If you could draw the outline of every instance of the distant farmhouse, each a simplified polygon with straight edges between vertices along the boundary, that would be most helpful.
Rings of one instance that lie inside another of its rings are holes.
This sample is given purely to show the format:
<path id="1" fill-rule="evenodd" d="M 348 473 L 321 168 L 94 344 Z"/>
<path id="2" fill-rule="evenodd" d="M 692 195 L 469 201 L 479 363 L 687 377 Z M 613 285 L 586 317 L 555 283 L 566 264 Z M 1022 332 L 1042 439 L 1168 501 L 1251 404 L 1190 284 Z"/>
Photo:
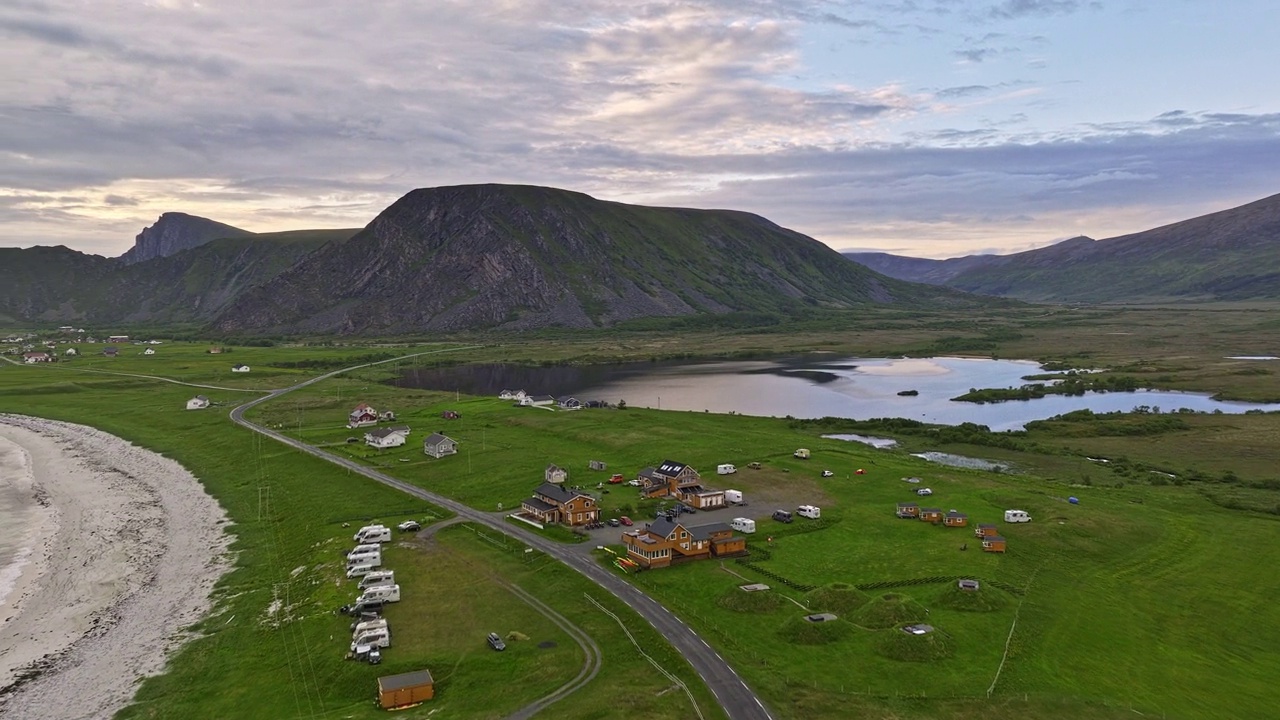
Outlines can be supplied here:
<path id="1" fill-rule="evenodd" d="M 376 429 L 366 432 L 364 436 L 366 445 L 379 449 L 383 449 L 405 445 L 410 430 L 409 426 L 397 426 Z"/>
<path id="2" fill-rule="evenodd" d="M 361 402 L 349 413 L 347 427 L 352 429 L 367 426 L 376 425 L 379 419 L 377 411 L 367 403 Z"/>
<path id="3" fill-rule="evenodd" d="M 722 522 L 698 526 L 687 526 L 680 520 L 670 519 L 663 517 L 639 530 L 630 530 L 622 534 L 622 540 L 626 547 L 628 558 L 645 568 L 659 568 L 690 560 L 740 556 L 746 553 L 746 538 L 733 535 L 732 529 Z"/>
<path id="4" fill-rule="evenodd" d="M 437 459 L 457 453 L 457 442 L 454 440 L 440 433 L 433 433 L 424 440 L 424 453 Z"/>
<path id="5" fill-rule="evenodd" d="M 599 509 L 594 498 L 588 494 L 568 489 L 552 483 L 544 483 L 535 490 L 533 497 L 522 501 L 522 510 L 524 514 L 540 522 L 547 523 L 562 523 L 573 526 L 585 525 L 596 522 L 599 516 Z"/>
<path id="6" fill-rule="evenodd" d="M 209 399 L 205 396 L 199 395 L 187 401 L 186 406 L 186 410 L 197 410 L 209 408 L 210 403 Z"/>

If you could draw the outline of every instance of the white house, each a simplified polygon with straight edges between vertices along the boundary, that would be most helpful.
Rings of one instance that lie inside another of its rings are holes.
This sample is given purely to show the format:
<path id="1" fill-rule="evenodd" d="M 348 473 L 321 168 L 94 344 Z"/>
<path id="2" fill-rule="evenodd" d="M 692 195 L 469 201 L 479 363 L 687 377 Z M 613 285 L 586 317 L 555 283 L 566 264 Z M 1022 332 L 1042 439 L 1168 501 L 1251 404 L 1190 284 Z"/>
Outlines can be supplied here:
<path id="1" fill-rule="evenodd" d="M 242 364 L 237 364 L 231 368 L 232 372 L 242 373 L 246 373 L 250 372 L 250 366 Z"/>
<path id="2" fill-rule="evenodd" d="M 424 440 L 424 452 L 429 455 L 438 459 L 445 456 L 457 453 L 457 442 L 450 438 L 439 433 L 433 433 Z"/>
<path id="3" fill-rule="evenodd" d="M 571 396 L 563 396 L 556 399 L 556 404 L 563 409 L 580 409 L 583 403 Z"/>
<path id="4" fill-rule="evenodd" d="M 544 481 L 547 483 L 559 484 L 564 482 L 568 476 L 568 471 L 554 464 L 549 464 L 544 472 Z"/>
<path id="5" fill-rule="evenodd" d="M 350 412 L 347 427 L 352 429 L 367 426 L 376 425 L 379 419 L 377 411 L 367 403 L 361 402 Z"/>
<path id="6" fill-rule="evenodd" d="M 75 356 L 79 354 L 76 348 L 72 347 L 67 349 L 64 354 L 67 356 Z"/>
<path id="7" fill-rule="evenodd" d="M 210 403 L 209 399 L 205 396 L 199 395 L 187 401 L 186 406 L 186 410 L 197 410 L 209 408 Z"/>
<path id="8" fill-rule="evenodd" d="M 371 430 L 365 433 L 364 437 L 366 445 L 379 449 L 398 447 L 404 445 L 411 429 L 405 425 L 396 427 L 388 427 Z"/>
<path id="9" fill-rule="evenodd" d="M 522 390 L 504 390 L 500 392 L 498 399 L 522 401 L 527 395 L 525 391 L 521 389 Z"/>
<path id="10" fill-rule="evenodd" d="M 555 398 L 548 395 L 531 396 L 527 395 L 520 400 L 520 405 L 529 406 L 549 406 L 555 404 Z"/>
<path id="11" fill-rule="evenodd" d="M 144 355 L 155 355 L 155 350 L 151 347 L 147 347 L 143 352 Z"/>
<path id="12" fill-rule="evenodd" d="M 42 352 L 28 352 L 23 355 L 24 362 L 27 364 L 31 364 L 51 362 L 52 358 L 48 353 Z"/>

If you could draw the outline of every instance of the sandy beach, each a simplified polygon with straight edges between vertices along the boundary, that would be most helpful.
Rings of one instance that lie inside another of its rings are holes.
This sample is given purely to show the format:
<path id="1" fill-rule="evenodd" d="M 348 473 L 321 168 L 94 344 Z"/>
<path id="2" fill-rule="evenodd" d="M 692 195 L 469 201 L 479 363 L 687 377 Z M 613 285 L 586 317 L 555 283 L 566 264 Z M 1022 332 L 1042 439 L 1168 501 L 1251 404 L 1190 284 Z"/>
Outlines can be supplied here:
<path id="1" fill-rule="evenodd" d="M 176 462 L 90 427 L 21 416 L 0 415 L 0 453 L 8 491 L 28 493 L 32 501 L 19 514 L 26 527 L 14 531 L 26 533 L 0 585 L 0 630 L 0 716 L 7 718 L 107 718 L 129 702 L 142 678 L 162 671 L 170 652 L 185 641 L 184 629 L 210 611 L 210 593 L 217 579 L 229 569 L 225 513 L 194 477 Z"/>

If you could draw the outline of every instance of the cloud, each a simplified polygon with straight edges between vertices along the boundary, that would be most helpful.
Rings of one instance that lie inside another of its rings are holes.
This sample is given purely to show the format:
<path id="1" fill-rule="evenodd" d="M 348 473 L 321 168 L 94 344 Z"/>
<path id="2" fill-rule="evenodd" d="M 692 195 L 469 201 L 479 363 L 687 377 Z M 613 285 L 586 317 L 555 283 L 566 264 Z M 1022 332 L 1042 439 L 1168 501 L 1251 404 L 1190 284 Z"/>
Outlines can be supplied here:
<path id="1" fill-rule="evenodd" d="M 1086 8 L 1099 9 L 1102 5 L 1098 2 L 1084 2 L 1080 0 L 1006 0 L 998 5 L 992 7 L 987 11 L 991 17 L 1001 19 L 1017 19 L 1030 16 L 1046 17 L 1050 16 L 1071 14 Z"/>

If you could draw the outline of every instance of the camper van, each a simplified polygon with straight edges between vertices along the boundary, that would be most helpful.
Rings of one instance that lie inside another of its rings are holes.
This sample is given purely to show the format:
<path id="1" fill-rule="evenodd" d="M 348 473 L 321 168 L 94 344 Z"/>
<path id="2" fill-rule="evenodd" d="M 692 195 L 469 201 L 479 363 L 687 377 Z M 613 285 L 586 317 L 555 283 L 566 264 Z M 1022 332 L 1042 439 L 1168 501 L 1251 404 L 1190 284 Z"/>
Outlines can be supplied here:
<path id="1" fill-rule="evenodd" d="M 353 640 L 350 646 L 351 652 L 355 653 L 358 646 L 366 645 L 371 647 L 384 648 L 391 646 L 391 637 L 388 628 L 377 629 L 365 633 Z"/>
<path id="2" fill-rule="evenodd" d="M 731 521 L 730 526 L 733 530 L 744 533 L 754 533 L 756 530 L 756 524 L 754 520 L 747 518 L 735 518 Z"/>
<path id="3" fill-rule="evenodd" d="M 348 567 L 346 573 L 347 579 L 351 579 L 363 577 L 375 571 L 381 565 L 380 556 L 375 560 L 366 560 L 359 564 Z"/>
<path id="4" fill-rule="evenodd" d="M 373 586 L 394 584 L 394 570 L 375 570 L 369 572 L 363 576 L 358 584 L 358 588 L 362 590 Z"/>
<path id="5" fill-rule="evenodd" d="M 1011 509 L 1005 511 L 1004 516 L 1005 522 L 1016 523 L 1030 522 L 1032 518 L 1027 512 L 1021 510 Z"/>
<path id="6" fill-rule="evenodd" d="M 810 450 L 806 448 L 798 448 L 793 454 L 794 457 L 798 459 L 810 459 Z"/>
<path id="7" fill-rule="evenodd" d="M 739 504 L 743 503 L 743 495 L 741 491 L 731 489 L 724 491 L 724 497 L 726 502 L 732 504 Z"/>
<path id="8" fill-rule="evenodd" d="M 381 545 L 369 543 L 371 544 L 361 544 L 356 546 L 346 554 L 348 558 L 349 558 L 355 555 L 364 554 L 381 551 Z"/>
<path id="9" fill-rule="evenodd" d="M 385 602 L 398 602 L 400 599 L 400 589 L 398 585 L 386 585 L 376 586 L 365 589 L 362 595 L 357 599 L 356 603 L 359 604 L 371 600 L 381 600 Z"/>
<path id="10" fill-rule="evenodd" d="M 389 628 L 386 618 L 377 618 L 361 622 L 353 623 L 352 629 L 353 631 L 353 639 L 365 633 L 370 631 Z"/>
<path id="11" fill-rule="evenodd" d="M 803 517 L 811 519 L 819 519 L 821 515 L 821 511 L 819 507 L 810 505 L 802 505 L 797 508 L 797 514 Z"/>
<path id="12" fill-rule="evenodd" d="M 390 541 L 390 529 L 383 525 L 370 525 L 362 527 L 354 534 L 352 540 L 358 543 L 375 542 L 383 542 Z M 377 540 L 369 539 L 375 536 L 382 536 L 385 532 L 387 540 Z"/>
<path id="13" fill-rule="evenodd" d="M 374 551 L 374 552 L 355 555 L 347 559 L 347 568 L 350 569 L 362 565 L 371 565 L 375 568 L 381 567 L 381 556 L 380 552 Z"/>
<path id="14" fill-rule="evenodd" d="M 735 466 L 731 464 L 721 464 L 717 466 L 717 474 L 722 475 L 734 474 L 737 471 Z"/>

